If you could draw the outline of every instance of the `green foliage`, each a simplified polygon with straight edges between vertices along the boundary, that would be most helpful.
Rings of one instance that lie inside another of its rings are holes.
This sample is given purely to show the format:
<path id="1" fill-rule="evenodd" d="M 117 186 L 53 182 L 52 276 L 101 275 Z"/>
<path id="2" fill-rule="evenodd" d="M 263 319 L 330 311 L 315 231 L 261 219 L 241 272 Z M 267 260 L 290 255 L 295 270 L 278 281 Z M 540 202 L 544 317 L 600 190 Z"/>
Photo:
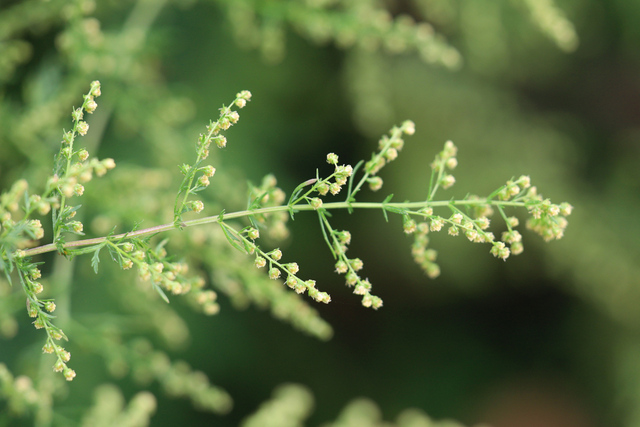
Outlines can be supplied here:
<path id="1" fill-rule="evenodd" d="M 477 318 L 464 322 L 471 335 L 459 339 L 458 326 L 440 328 L 440 318 L 423 321 L 440 307 L 463 320 L 475 315 L 474 309 L 454 309 L 459 298 L 476 299 L 527 280 L 566 283 L 553 289 L 597 305 L 628 327 L 637 325 L 634 307 L 638 268 L 632 261 L 633 202 L 618 203 L 628 194 L 612 183 L 607 208 L 579 183 L 577 151 L 568 121 L 545 121 L 522 106 L 521 99 L 567 73 L 584 46 L 593 50 L 589 8 L 579 1 L 412 0 L 383 2 L 364 0 L 259 1 L 28 1 L 0 5 L 0 298 L 0 424 L 71 425 L 144 425 L 175 422 L 186 401 L 199 411 L 226 415 L 213 422 L 250 425 L 458 425 L 450 421 L 434 422 L 419 410 L 400 410 L 417 405 L 436 418 L 457 418 L 474 424 L 461 384 L 480 384 L 479 373 L 511 365 L 473 341 Z M 443 380 L 459 393 L 453 397 L 420 389 L 449 389 L 421 375 L 442 348 L 457 365 Z M 323 343 L 299 341 L 249 310 L 236 318 L 229 305 L 241 310 L 253 305 Z M 531 181 L 555 198 L 570 199 L 576 208 L 569 239 L 545 247 L 527 234 L 539 234 L 545 242 L 562 238 L 573 206 L 543 198 Z M 311 393 L 299 386 L 283 386 L 252 415 L 245 417 L 274 385 L 285 381 L 307 382 L 320 398 L 315 416 Z M 628 362 L 612 369 L 623 380 L 629 407 L 634 408 L 635 364 Z M 594 372 L 584 339 L 565 355 L 585 372 Z M 387 344 L 377 322 L 405 329 L 407 338 Z M 615 338 L 624 361 L 634 354 L 633 338 Z M 605 215 L 618 216 L 623 232 L 597 225 Z M 217 113 L 210 110 L 244 86 L 253 90 L 240 92 Z M 381 406 L 362 399 L 344 406 L 354 393 L 371 395 Z M 615 179 L 628 183 L 633 167 L 625 167 Z M 402 350 L 407 340 L 426 344 L 417 351 Z M 433 142 L 449 140 L 435 155 Z M 615 339 L 603 331 L 583 335 Z M 360 304 L 377 310 L 369 315 L 358 309 Z M 245 333 L 249 344 L 236 350 Z M 466 359 L 479 363 L 465 371 Z M 370 156 L 373 138 L 380 140 Z M 455 356 L 469 352 L 463 363 Z M 607 387 L 592 386 L 604 395 Z"/>
<path id="2" fill-rule="evenodd" d="M 181 215 L 191 211 L 200 212 L 205 208 L 201 201 L 188 201 L 188 197 L 207 188 L 216 168 L 200 165 L 208 157 L 211 142 L 224 149 L 227 139 L 219 133 L 239 121 L 239 113 L 223 106 L 218 121 L 210 123 L 205 134 L 201 134 L 196 145 L 197 158 L 194 164 L 179 167 L 184 176 L 176 198 L 173 223 L 129 232 L 67 243 L 62 236 L 62 231 L 82 235 L 83 223 L 74 219 L 80 206 L 68 206 L 67 199 L 84 194 L 84 188 L 78 181 L 89 182 L 94 174 L 100 176 L 115 166 L 115 161 L 90 159 L 86 149 L 74 151 L 74 142 L 77 134 L 84 136 L 90 126 L 82 120 L 84 112 L 92 113 L 98 108 L 94 98 L 101 94 L 100 83 L 94 80 L 81 108 L 73 109 L 73 131 L 65 132 L 59 153 L 55 158 L 54 175 L 48 179 L 43 195 L 28 196 L 26 187 L 3 194 L 2 235 L 3 270 L 9 275 L 15 268 L 27 298 L 27 311 L 36 329 L 44 329 L 48 336 L 42 352 L 55 355 L 54 371 L 61 372 L 69 382 L 75 378 L 76 372 L 67 366 L 71 356 L 57 341 L 68 339 L 62 330 L 53 324 L 55 305 L 52 299 L 38 298 L 44 287 L 37 281 L 42 274 L 30 256 L 56 251 L 69 258 L 93 252 L 90 265 L 97 274 L 101 249 L 106 248 L 112 260 L 125 270 L 137 267 L 141 281 L 148 281 L 164 302 L 170 303 L 165 291 L 174 295 L 192 293 L 208 315 L 218 313 L 215 292 L 203 289 L 204 279 L 188 279 L 186 264 L 171 262 L 165 249 L 167 239 L 153 246 L 149 237 L 164 231 L 217 223 L 231 246 L 242 253 L 255 256 L 256 268 L 267 267 L 269 279 L 275 280 L 285 275 L 285 284 L 299 294 L 306 293 L 317 302 L 329 303 L 331 298 L 326 292 L 317 290 L 315 280 L 304 280 L 298 276 L 299 267 L 296 262 L 283 263 L 281 249 L 266 251 L 255 243 L 269 215 L 287 212 L 292 218 L 301 211 L 317 211 L 325 240 L 336 262 L 336 272 L 346 275 L 346 283 L 358 295 L 362 295 L 362 305 L 376 309 L 382 307 L 382 299 L 370 293 L 372 284 L 357 273 L 364 267 L 361 259 L 346 257 L 347 246 L 351 241 L 351 233 L 334 229 L 329 222 L 331 210 L 381 209 L 385 216 L 389 212 L 404 217 L 404 233 L 411 234 L 420 228 L 413 255 L 431 278 L 436 276 L 435 251 L 426 252 L 426 233 L 439 231 L 446 223 L 450 224 L 449 235 L 458 235 L 460 228 L 470 241 L 492 243 L 491 254 L 506 260 L 510 254 L 522 252 L 521 235 L 514 229 L 519 223 L 515 217 L 506 218 L 505 207 L 524 207 L 532 216 L 527 226 L 548 240 L 562 237 L 572 207 L 566 203 L 556 205 L 538 195 L 528 177 L 524 176 L 501 187 L 485 198 L 471 197 L 462 200 L 438 201 L 433 199 L 439 187 L 450 188 L 456 180 L 445 171 L 457 167 L 457 148 L 449 140 L 433 162 L 429 195 L 424 202 L 391 203 L 389 196 L 381 203 L 358 203 L 355 196 L 367 182 L 376 192 L 383 184 L 377 173 L 389 162 L 395 160 L 404 145 L 403 135 L 415 134 L 415 124 L 408 120 L 380 140 L 379 149 L 368 162 L 355 165 L 338 165 L 338 156 L 333 153 L 327 154 L 327 162 L 335 166 L 334 172 L 326 178 L 309 180 L 297 186 L 286 205 L 282 191 L 274 191 L 275 181 L 267 178 L 265 188 L 253 190 L 246 211 L 225 213 L 197 220 L 184 221 Z M 29 218 L 38 205 L 41 211 L 52 210 L 54 243 L 27 249 L 18 249 L 17 243 L 31 245 L 44 237 L 40 222 Z M 488 229 L 492 207 L 498 208 L 509 229 L 498 242 Z M 348 187 L 345 202 L 325 203 L 322 198 L 330 194 L 336 196 L 344 185 Z M 196 386 L 200 391 L 192 397 L 197 402 L 208 402 L 209 386 L 205 376 L 203 387 Z M 239 92 L 232 104 L 242 109 L 251 97 L 250 91 Z M 155 372 L 161 382 L 172 376 L 171 366 L 166 364 Z M 433 207 L 447 206 L 454 214 L 448 218 L 434 214 Z M 230 405 L 226 402 L 205 404 L 209 410 L 225 412 Z M 239 230 L 228 221 L 247 217 L 251 224 Z M 189 368 L 183 368 L 176 380 L 189 382 Z M 22 218 L 14 218 L 24 193 L 25 204 Z M 326 337 L 326 333 L 309 328 L 308 333 Z M 429 221 L 417 225 L 412 216 Z M 462 211 L 461 206 L 475 213 L 473 217 Z M 362 178 L 354 178 L 359 168 L 363 173 Z M 276 199 L 273 206 L 265 205 L 272 198 Z M 279 299 L 271 299 L 270 304 L 279 305 Z"/>

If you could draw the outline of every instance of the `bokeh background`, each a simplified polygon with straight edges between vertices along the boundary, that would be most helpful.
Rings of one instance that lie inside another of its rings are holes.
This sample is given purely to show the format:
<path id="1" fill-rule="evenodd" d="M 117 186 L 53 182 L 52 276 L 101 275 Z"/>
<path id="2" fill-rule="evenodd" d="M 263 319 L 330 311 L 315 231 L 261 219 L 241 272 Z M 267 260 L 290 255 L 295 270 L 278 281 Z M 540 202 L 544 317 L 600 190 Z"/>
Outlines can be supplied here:
<path id="1" fill-rule="evenodd" d="M 524 233 L 524 253 L 503 263 L 490 255 L 487 247 L 444 235 L 433 235 L 431 246 L 438 250 L 442 275 L 431 281 L 410 258 L 411 239 L 403 234 L 400 217 L 385 222 L 381 212 L 334 213 L 333 226 L 353 232 L 350 254 L 364 260 L 364 272 L 385 304 L 377 313 L 363 307 L 333 271 L 333 261 L 313 215 L 299 215 L 289 225 L 291 236 L 274 244 L 332 296 L 332 304 L 312 307 L 333 327 L 333 339 L 323 342 L 273 318 L 268 307 L 220 295 L 221 313 L 206 318 L 173 297 L 170 310 L 128 292 L 136 283 L 136 273 L 118 271 L 104 255 L 100 274 L 94 275 L 88 257 L 69 262 L 56 255 L 45 255 L 48 291 L 94 334 L 111 334 L 123 342 L 144 336 L 172 358 L 184 360 L 234 397 L 234 409 L 224 416 L 197 409 L 186 399 L 168 398 L 156 383 L 144 387 L 114 367 L 107 350 L 74 343 L 73 332 L 69 346 L 78 378 L 55 397 L 55 425 L 74 425 L 91 402 L 96 384 L 115 383 L 127 399 L 143 388 L 157 393 L 158 407 L 152 425 L 237 425 L 281 384 L 293 382 L 307 386 L 315 396 L 315 409 L 306 426 L 331 422 L 348 402 L 362 395 L 375 401 L 385 419 L 393 420 L 403 408 L 417 407 L 435 419 L 452 418 L 469 425 L 487 423 L 496 426 L 632 427 L 640 424 L 640 229 L 637 212 L 640 207 L 640 3 L 633 1 L 558 0 L 554 3 L 500 0 L 278 1 L 20 1 L 2 0 L 0 7 L 0 187 L 6 189 L 17 178 L 26 178 L 34 188 L 42 188 L 73 106 L 79 105 L 92 80 L 101 80 L 103 93 L 82 144 L 100 158 L 113 157 L 118 166 L 112 173 L 87 185 L 81 214 L 88 237 L 170 221 L 180 177 L 176 165 L 191 161 L 197 135 L 240 90 L 249 89 L 254 97 L 228 135 L 229 145 L 210 159 L 219 171 L 205 196 L 208 216 L 245 207 L 247 182 L 257 183 L 272 172 L 287 194 L 301 181 L 331 171 L 323 159 L 331 151 L 350 164 L 369 157 L 381 135 L 407 118 L 416 122 L 416 134 L 409 138 L 399 158 L 381 171 L 386 184 L 379 194 L 363 194 L 363 200 L 381 200 L 392 192 L 395 200 L 422 200 L 427 193 L 431 161 L 447 139 L 459 146 L 456 186 L 440 194 L 441 199 L 488 194 L 514 176 L 529 174 L 543 196 L 575 206 L 565 238 L 547 244 L 531 233 Z M 19 291 L 1 284 L 0 358 L 15 374 L 42 375 L 41 334 L 30 326 Z M 212 230 L 167 233 L 170 252 L 191 262 L 215 290 L 229 289 L 232 255 L 218 255 L 208 244 Z M 393 20 L 427 22 L 439 37 L 425 48 L 372 35 L 356 17 L 370 10 L 386 10 Z M 0 399 L 2 425 L 32 425 L 31 415 L 13 416 Z M 338 37 L 340 25 L 355 27 L 355 42 Z"/>

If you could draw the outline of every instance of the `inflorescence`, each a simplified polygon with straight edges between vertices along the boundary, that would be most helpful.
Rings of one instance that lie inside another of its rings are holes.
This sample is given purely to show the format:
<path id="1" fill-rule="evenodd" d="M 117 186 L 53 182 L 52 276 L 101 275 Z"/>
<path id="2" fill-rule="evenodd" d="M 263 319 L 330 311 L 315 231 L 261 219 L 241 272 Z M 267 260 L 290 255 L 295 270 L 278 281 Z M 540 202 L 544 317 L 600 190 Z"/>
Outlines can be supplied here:
<path id="1" fill-rule="evenodd" d="M 258 244 L 262 234 L 281 239 L 288 235 L 286 221 L 302 211 L 313 211 L 318 217 L 324 239 L 335 260 L 334 271 L 344 276 L 346 285 L 362 298 L 362 305 L 376 309 L 382 306 L 382 299 L 371 293 L 372 283 L 361 275 L 365 264 L 359 257 L 347 255 L 352 236 L 349 231 L 336 228 L 331 222 L 330 210 L 380 209 L 388 220 L 389 213 L 401 216 L 403 232 L 414 237 L 411 252 L 414 259 L 430 279 L 440 275 L 436 250 L 429 247 L 429 234 L 445 230 L 452 236 L 465 236 L 470 242 L 490 244 L 490 254 L 503 260 L 523 252 L 522 234 L 517 230 L 520 220 L 507 214 L 508 209 L 523 208 L 530 214 L 525 226 L 549 241 L 563 237 L 572 206 L 567 203 L 555 204 L 540 195 L 528 176 L 510 180 L 486 197 L 470 195 L 460 200 L 435 200 L 436 193 L 454 186 L 453 170 L 458 166 L 457 147 L 448 140 L 432 162 L 430 185 L 424 201 L 393 203 L 390 196 L 381 202 L 358 202 L 356 197 L 365 184 L 373 191 L 379 191 L 384 184 L 379 171 L 397 158 L 404 145 L 403 137 L 415 134 L 415 124 L 407 120 L 380 139 L 378 149 L 368 161 L 362 161 L 353 166 L 340 163 L 338 155 L 329 152 L 325 160 L 335 169 L 324 179 L 319 174 L 296 187 L 288 199 L 273 175 L 266 176 L 260 186 L 250 186 L 247 210 L 185 221 L 183 215 L 189 212 L 200 213 L 205 209 L 204 202 L 190 198 L 208 187 L 216 171 L 215 166 L 203 164 L 212 144 L 223 149 L 228 141 L 222 133 L 240 120 L 237 110 L 243 108 L 252 97 L 249 91 L 240 92 L 229 106 L 222 106 L 218 120 L 209 124 L 196 141 L 196 162 L 179 167 L 184 177 L 177 194 L 172 223 L 126 233 L 76 241 L 66 241 L 68 235 L 83 235 L 83 223 L 75 218 L 79 205 L 73 206 L 69 202 L 85 193 L 83 184 L 115 167 L 114 159 L 91 159 L 86 149 L 74 149 L 75 138 L 86 134 L 90 126 L 83 120 L 85 112 L 91 114 L 97 109 L 96 98 L 101 95 L 100 82 L 92 83 L 81 107 L 72 110 L 73 128 L 64 133 L 59 154 L 55 156 L 54 171 L 41 194 L 28 194 L 28 183 L 22 179 L 0 197 L 0 267 L 10 282 L 12 270 L 16 270 L 26 296 L 26 307 L 35 327 L 47 331 L 43 352 L 55 355 L 54 371 L 62 372 L 66 380 L 72 380 L 76 374 L 68 365 L 71 354 L 58 343 L 67 336 L 52 321 L 56 305 L 53 299 L 41 299 L 40 269 L 30 256 L 55 250 L 68 257 L 93 253 L 91 263 L 97 274 L 102 248 L 124 270 L 136 267 L 140 278 L 149 282 L 165 301 L 169 301 L 167 295 L 190 294 L 204 313 L 211 315 L 219 311 L 216 292 L 206 288 L 204 278 L 189 276 L 187 264 L 170 259 L 165 248 L 167 240 L 152 245 L 151 236 L 161 232 L 216 222 L 233 248 L 253 257 L 255 267 L 265 270 L 270 279 L 282 282 L 298 294 L 306 294 L 317 302 L 330 303 L 330 294 L 317 288 L 316 280 L 301 278 L 298 262 L 285 260 L 281 248 L 265 248 Z M 30 218 L 35 214 L 45 215 L 51 212 L 53 217 L 53 238 L 51 244 L 35 247 L 45 234 L 40 220 Z M 506 228 L 498 239 L 490 228 L 495 211 L 499 213 Z M 326 201 L 330 197 L 344 197 L 343 201 Z M 21 206 L 24 215 L 16 217 Z"/>

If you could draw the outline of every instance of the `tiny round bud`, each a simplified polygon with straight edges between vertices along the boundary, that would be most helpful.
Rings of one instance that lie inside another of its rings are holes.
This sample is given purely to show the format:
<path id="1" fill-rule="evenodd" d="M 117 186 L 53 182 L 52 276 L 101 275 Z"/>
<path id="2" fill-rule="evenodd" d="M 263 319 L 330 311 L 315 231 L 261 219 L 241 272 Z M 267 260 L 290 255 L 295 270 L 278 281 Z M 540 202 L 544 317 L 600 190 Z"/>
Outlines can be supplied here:
<path id="1" fill-rule="evenodd" d="M 408 216 L 404 218 L 403 225 L 404 232 L 407 234 L 411 234 L 415 232 L 417 227 L 415 220 L 411 219 Z"/>
<path id="2" fill-rule="evenodd" d="M 77 221 L 74 221 L 69 224 L 73 226 L 72 227 L 74 232 L 79 234 L 82 233 L 83 229 L 83 225 L 81 222 Z"/>
<path id="3" fill-rule="evenodd" d="M 38 310 L 36 305 L 31 303 L 28 299 L 27 301 L 28 315 L 33 318 L 37 317 L 38 313 Z"/>
<path id="4" fill-rule="evenodd" d="M 507 248 L 504 242 L 498 241 L 500 242 L 495 242 L 490 250 L 491 254 L 504 260 L 505 260 L 509 257 L 510 252 L 509 248 Z"/>
<path id="5" fill-rule="evenodd" d="M 358 278 L 358 276 L 354 273 L 355 272 L 349 271 L 346 276 L 346 281 L 347 285 L 351 286 L 355 284 L 357 282 Z"/>
<path id="6" fill-rule="evenodd" d="M 272 267 L 269 271 L 269 278 L 274 280 L 280 277 L 281 272 L 280 271 L 280 270 L 274 267 Z"/>
<path id="7" fill-rule="evenodd" d="M 201 175 L 198 179 L 198 185 L 202 187 L 205 187 L 209 186 L 210 182 L 208 176 L 206 175 Z"/>
<path id="8" fill-rule="evenodd" d="M 455 179 L 452 175 L 448 174 L 447 174 L 445 175 L 444 175 L 441 181 L 441 183 L 443 188 L 446 189 L 450 188 L 455 183 Z"/>
<path id="9" fill-rule="evenodd" d="M 560 210 L 560 214 L 563 216 L 569 216 L 571 213 L 573 209 L 573 206 L 568 203 L 564 202 L 559 205 Z"/>
<path id="10" fill-rule="evenodd" d="M 93 98 L 91 98 L 86 102 L 85 107 L 84 107 L 87 112 L 91 114 L 95 111 L 97 107 L 97 103 L 95 102 Z"/>
<path id="11" fill-rule="evenodd" d="M 373 191 L 377 191 L 382 187 L 383 183 L 383 179 L 377 176 L 376 176 L 374 177 L 368 178 L 367 181 L 369 184 L 370 189 Z"/>
<path id="12" fill-rule="evenodd" d="M 522 242 L 516 242 L 510 245 L 511 253 L 514 255 L 518 255 L 522 253 L 523 251 L 523 246 Z"/>
<path id="13" fill-rule="evenodd" d="M 105 168 L 109 170 L 115 168 L 116 165 L 114 159 L 110 158 L 107 158 L 102 160 L 102 164 Z"/>
<path id="14" fill-rule="evenodd" d="M 350 264 L 354 271 L 358 271 L 362 269 L 363 267 L 363 262 L 361 259 L 357 258 L 350 260 Z"/>
<path id="15" fill-rule="evenodd" d="M 79 121 L 82 120 L 84 114 L 82 109 L 80 108 L 76 108 L 78 109 L 74 109 L 72 113 L 72 117 L 75 121 Z"/>
<path id="16" fill-rule="evenodd" d="M 82 121 L 79 121 L 77 125 L 76 129 L 79 134 L 83 136 L 87 134 L 89 127 L 89 126 L 86 122 Z"/>
<path id="17" fill-rule="evenodd" d="M 334 165 L 337 165 L 338 161 L 338 156 L 334 153 L 331 153 L 327 154 L 327 163 Z"/>
<path id="18" fill-rule="evenodd" d="M 312 206 L 314 210 L 316 210 L 322 207 L 323 203 L 321 199 L 319 198 L 311 198 L 309 201 L 310 205 Z"/>
<path id="19" fill-rule="evenodd" d="M 248 237 L 252 239 L 256 239 L 260 237 L 259 231 L 258 229 L 251 227 L 253 228 L 248 229 L 247 232 Z"/>
<path id="20" fill-rule="evenodd" d="M 436 217 L 438 218 L 433 218 L 430 223 L 430 231 L 435 232 L 439 231 L 443 228 L 444 222 L 442 218 Z"/>
<path id="21" fill-rule="evenodd" d="M 100 82 L 96 80 L 91 83 L 91 95 L 95 97 L 99 97 L 101 94 Z"/>
<path id="22" fill-rule="evenodd" d="M 289 275 L 285 283 L 287 286 L 293 289 L 298 283 L 298 279 L 294 276 L 293 275 Z"/>
<path id="23" fill-rule="evenodd" d="M 204 207 L 204 205 L 202 201 L 193 201 L 192 203 L 191 201 L 191 206 L 194 212 L 198 213 L 202 211 Z"/>
<path id="24" fill-rule="evenodd" d="M 281 253 L 280 249 L 276 249 L 272 251 L 271 250 L 270 256 L 271 254 L 271 258 L 276 261 L 280 260 L 282 256 L 282 251 Z"/>
<path id="25" fill-rule="evenodd" d="M 220 308 L 219 304 L 215 303 L 208 303 L 203 306 L 203 312 L 207 315 L 211 316 L 212 315 L 218 314 L 220 310 Z"/>
<path id="26" fill-rule="evenodd" d="M 473 242 L 474 241 L 477 239 L 478 234 L 477 230 L 473 229 L 470 229 L 465 232 L 466 237 L 471 241 Z"/>
<path id="27" fill-rule="evenodd" d="M 65 367 L 63 375 L 67 381 L 72 381 L 76 376 L 76 375 L 75 371 L 69 368 Z"/>
<path id="28" fill-rule="evenodd" d="M 257 268 L 261 268 L 265 266 L 266 265 L 266 261 L 265 258 L 261 257 L 256 257 L 255 261 L 254 263 Z"/>
<path id="29" fill-rule="evenodd" d="M 443 152 L 444 156 L 448 158 L 453 157 L 457 155 L 457 148 L 451 140 L 447 141 L 446 141 Z"/>
<path id="30" fill-rule="evenodd" d="M 232 124 L 234 124 L 238 122 L 239 118 L 239 114 L 235 111 L 232 111 L 226 116 Z"/>
<path id="31" fill-rule="evenodd" d="M 297 274 L 299 270 L 299 267 L 297 263 L 293 262 L 286 265 L 286 268 L 289 273 L 293 274 Z"/>
<path id="32" fill-rule="evenodd" d="M 325 195 L 329 192 L 330 187 L 329 186 L 326 182 L 321 182 L 316 185 L 316 189 L 320 195 L 324 196 Z"/>
<path id="33" fill-rule="evenodd" d="M 512 228 L 514 228 L 518 226 L 519 225 L 519 221 L 517 217 L 513 217 L 513 216 L 507 218 L 507 224 Z"/>
<path id="34" fill-rule="evenodd" d="M 389 148 L 385 153 L 385 157 L 388 161 L 392 161 L 396 159 L 398 155 L 398 151 L 394 148 Z"/>
<path id="35" fill-rule="evenodd" d="M 81 149 L 77 154 L 80 161 L 82 162 L 86 160 L 89 156 L 89 154 L 87 150 L 85 149 Z"/>
<path id="36" fill-rule="evenodd" d="M 241 98 L 247 101 L 249 101 L 250 100 L 252 96 L 251 92 L 247 90 L 244 90 L 242 91 L 236 95 L 237 98 Z"/>
<path id="37" fill-rule="evenodd" d="M 485 230 L 489 227 L 490 223 L 490 219 L 485 216 L 481 216 L 475 220 L 475 222 L 478 226 L 480 229 Z"/>
<path id="38" fill-rule="evenodd" d="M 531 181 L 529 176 L 522 175 L 516 182 L 518 185 L 525 189 L 530 187 L 531 185 Z"/>
<path id="39" fill-rule="evenodd" d="M 404 122 L 403 121 L 402 128 L 403 132 L 408 135 L 413 135 L 415 132 L 415 123 L 412 121 L 408 120 Z"/>
<path id="40" fill-rule="evenodd" d="M 426 268 L 426 273 L 429 278 L 433 279 L 437 278 L 440 274 L 440 269 L 439 265 L 434 263 L 430 263 Z"/>
<path id="41" fill-rule="evenodd" d="M 32 280 L 36 280 L 40 278 L 41 276 L 41 272 L 38 268 L 34 268 L 30 270 L 29 271 L 29 276 Z M 33 220 L 36 221 L 39 223 L 41 222 L 38 220 Z"/>
<path id="42" fill-rule="evenodd" d="M 351 233 L 348 231 L 344 230 L 337 233 L 337 235 L 341 243 L 344 244 L 348 245 L 351 241 Z"/>
<path id="43" fill-rule="evenodd" d="M 74 195 L 78 196 L 82 196 L 84 192 L 84 186 L 80 184 L 76 184 L 74 187 Z"/>

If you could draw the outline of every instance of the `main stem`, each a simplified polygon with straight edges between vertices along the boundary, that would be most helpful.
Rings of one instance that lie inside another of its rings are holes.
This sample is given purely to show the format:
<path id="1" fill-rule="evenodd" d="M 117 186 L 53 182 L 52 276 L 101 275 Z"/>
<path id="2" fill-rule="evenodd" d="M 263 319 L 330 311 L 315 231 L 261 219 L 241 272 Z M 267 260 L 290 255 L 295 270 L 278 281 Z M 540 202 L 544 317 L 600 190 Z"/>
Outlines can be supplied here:
<path id="1" fill-rule="evenodd" d="M 417 202 L 395 203 L 365 202 L 343 202 L 323 203 L 322 208 L 326 210 L 351 209 L 383 209 L 387 207 L 399 209 L 418 209 L 428 207 L 457 206 L 471 206 L 481 204 L 486 204 L 506 206 L 516 206 L 523 207 L 526 203 L 517 201 L 453 200 L 455 201 Z M 116 239 L 146 236 L 177 229 L 175 223 L 169 223 L 139 230 L 109 236 L 79 240 L 65 243 L 63 248 L 73 248 L 93 245 L 105 242 L 108 239 Z M 310 205 L 302 205 L 296 206 L 282 205 L 251 210 L 245 210 L 222 215 L 222 220 L 240 218 L 248 216 L 294 210 L 292 212 L 311 211 L 315 209 Z M 185 221 L 178 225 L 182 228 L 220 222 L 221 214 L 197 219 Z M 23 251 L 25 256 L 31 256 L 56 251 L 56 245 L 52 243 Z"/>

